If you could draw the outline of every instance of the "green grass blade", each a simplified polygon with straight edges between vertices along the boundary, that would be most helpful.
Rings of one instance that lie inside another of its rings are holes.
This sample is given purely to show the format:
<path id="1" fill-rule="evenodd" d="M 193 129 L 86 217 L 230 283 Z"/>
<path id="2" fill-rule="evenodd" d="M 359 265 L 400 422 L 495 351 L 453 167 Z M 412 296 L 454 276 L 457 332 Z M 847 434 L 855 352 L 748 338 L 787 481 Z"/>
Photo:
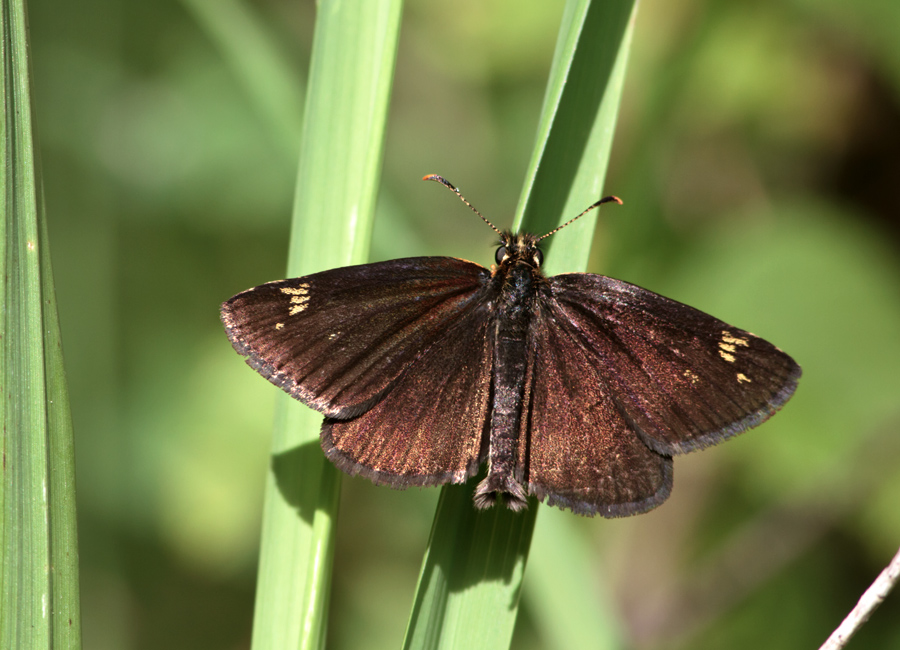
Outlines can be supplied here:
<path id="1" fill-rule="evenodd" d="M 292 159 L 296 154 L 296 144 L 300 139 L 303 93 L 302 83 L 282 54 L 275 48 L 263 22 L 259 19 L 245 0 L 182 0 L 182 4 L 192 14 L 222 55 L 260 114 L 265 118 L 273 138 Z"/>
<path id="2" fill-rule="evenodd" d="M 613 596 L 596 583 L 597 577 L 603 575 L 598 566 L 598 559 L 580 521 L 567 512 L 553 508 L 542 508 L 535 531 L 532 548 L 532 557 L 523 596 L 534 625 L 548 649 L 589 648 L 596 650 L 613 650 L 623 647 L 624 633 L 611 606 Z"/>
<path id="3" fill-rule="evenodd" d="M 0 286 L 0 416 L 3 428 L 0 503 L 2 518 L 0 541 L 0 648 L 81 648 L 81 636 L 74 475 L 74 447 L 47 233 L 44 219 L 32 111 L 25 7 L 23 1 L 0 0 L 0 75 L 3 89 L 2 142 L 2 171 L 3 213 L 0 219 L 0 258 L 4 279 Z"/>
<path id="4" fill-rule="evenodd" d="M 515 222 L 523 229 L 543 233 L 572 217 L 599 198 L 609 156 L 631 33 L 633 1 L 597 2 L 570 0 L 565 11 L 537 136 L 537 143 Z M 405 648 L 507 648 L 512 637 L 528 552 L 538 506 L 534 500 L 526 513 L 515 516 L 501 507 L 478 513 L 471 504 L 473 485 L 447 487 L 442 492 L 407 631 Z M 547 240 L 553 244 L 553 254 L 548 256 L 547 272 L 585 270 L 596 214 L 592 214 Z"/>
<path id="5" fill-rule="evenodd" d="M 566 7 L 537 136 L 537 141 L 516 215 L 517 227 L 542 234 L 575 216 L 600 197 L 608 163 L 630 45 L 635 4 L 633 0 L 618 0 L 600 3 L 583 0 L 571 0 Z M 594 211 L 543 242 L 548 274 L 585 270 L 591 246 L 591 237 L 598 212 Z M 563 252 L 551 255 L 550 250 Z"/>
<path id="6" fill-rule="evenodd" d="M 472 486 L 448 486 L 442 490 L 407 632 L 404 648 L 497 648 L 508 647 L 514 626 L 520 590 L 537 508 L 534 502 L 527 512 L 516 514 L 502 506 L 482 511 L 474 509 L 472 502 Z"/>
<path id="7" fill-rule="evenodd" d="M 402 3 L 398 0 L 321 1 L 319 5 L 307 95 L 288 266 L 289 277 L 365 261 L 376 199 L 387 112 L 396 53 Z M 318 648 L 323 646 L 334 543 L 334 529 L 340 482 L 337 470 L 325 460 L 318 443 L 322 416 L 283 395 L 277 404 L 272 463 L 267 486 L 253 637 L 254 650 L 285 647 Z"/>

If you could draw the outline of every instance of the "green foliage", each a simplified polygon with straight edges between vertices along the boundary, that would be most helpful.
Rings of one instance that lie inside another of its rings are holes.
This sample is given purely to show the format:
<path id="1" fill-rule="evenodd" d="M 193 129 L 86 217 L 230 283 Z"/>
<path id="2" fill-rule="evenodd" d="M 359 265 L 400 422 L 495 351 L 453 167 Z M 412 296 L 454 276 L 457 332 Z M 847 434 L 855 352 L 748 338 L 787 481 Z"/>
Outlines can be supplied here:
<path id="1" fill-rule="evenodd" d="M 631 1 L 603 3 L 574 0 L 566 5 L 537 135 L 536 144 L 517 221 L 520 229 L 538 233 L 547 232 L 595 201 L 603 184 L 630 42 Z M 493 648 L 509 646 L 518 613 L 518 604 L 538 505 L 534 500 L 530 508 L 519 516 L 499 507 L 483 513 L 472 509 L 473 484 L 466 489 L 444 488 L 435 519 L 406 636 L 406 648 Z M 588 241 L 595 214 L 558 233 L 548 268 L 585 267 L 589 251 Z M 590 134 L 585 141 L 578 138 L 578 134 Z"/>
<path id="2" fill-rule="evenodd" d="M 798 392 L 777 418 L 723 446 L 676 460 L 674 496 L 656 512 L 620 521 L 587 520 L 541 508 L 528 559 L 513 644 L 517 648 L 571 647 L 586 638 L 611 646 L 753 648 L 774 629 L 783 647 L 816 647 L 895 551 L 899 534 L 896 437 L 900 316 L 896 182 L 900 45 L 894 36 L 898 6 L 894 0 L 735 3 L 710 0 L 676 3 L 648 0 L 639 5 L 608 177 L 602 187 L 625 202 L 600 211 L 594 240 L 574 226 L 554 237 L 547 258 L 553 272 L 580 269 L 591 245 L 588 267 L 685 301 L 774 341 L 805 368 Z M 218 304 L 239 290 L 285 276 L 288 219 L 297 186 L 297 151 L 317 3 L 132 3 L 92 0 L 86 3 L 32 3 L 30 28 L 49 222 L 77 441 L 85 641 L 91 648 L 195 648 L 246 645 L 251 631 L 262 486 L 269 468 L 272 389 L 234 356 L 216 318 Z M 489 264 L 493 235 L 450 194 L 417 179 L 440 172 L 500 228 L 511 225 L 513 208 L 530 228 L 575 215 L 602 189 L 579 170 L 602 177 L 604 156 L 592 166 L 582 154 L 613 134 L 575 130 L 580 110 L 596 113 L 595 96 L 564 106 L 573 132 L 546 135 L 547 80 L 560 68 L 554 50 L 564 10 L 562 3 L 406 2 L 385 143 L 344 162 L 364 165 L 384 154 L 370 260 L 445 253 Z M 342 481 L 327 645 L 337 648 L 396 648 L 408 622 L 439 490 L 391 491 L 353 478 Z M 898 599 L 892 596 L 874 616 L 864 647 L 887 647 L 898 638 Z M 301 253 L 303 260 L 334 267 L 362 254 L 366 236 Z M 324 225 L 346 211 L 337 184 L 309 204 Z M 622 24 L 610 19 L 578 36 L 590 47 L 610 47 Z M 560 157 L 554 166 L 536 165 L 545 150 Z"/>
<path id="3" fill-rule="evenodd" d="M 0 188 L 3 210 L 0 219 L 0 267 L 4 276 L 0 288 L 0 424 L 2 428 L 2 476 L 0 480 L 0 645 L 4 648 L 81 648 L 78 549 L 75 501 L 73 437 L 47 231 L 41 192 L 41 179 L 32 113 L 32 95 L 24 2 L 0 1 L 0 84 L 4 90 L 0 130 Z"/>
<path id="4" fill-rule="evenodd" d="M 401 4 L 401 1 L 322 3 L 317 19 L 300 154 L 288 266 L 289 277 L 365 261 L 379 177 L 386 116 L 396 52 Z M 253 640 L 254 649 L 293 647 L 305 649 L 324 648 L 340 482 L 339 473 L 319 452 L 320 415 L 281 394 L 277 407 L 272 462 L 267 489 Z M 334 216 L 322 215 L 322 206 L 329 206 Z"/>

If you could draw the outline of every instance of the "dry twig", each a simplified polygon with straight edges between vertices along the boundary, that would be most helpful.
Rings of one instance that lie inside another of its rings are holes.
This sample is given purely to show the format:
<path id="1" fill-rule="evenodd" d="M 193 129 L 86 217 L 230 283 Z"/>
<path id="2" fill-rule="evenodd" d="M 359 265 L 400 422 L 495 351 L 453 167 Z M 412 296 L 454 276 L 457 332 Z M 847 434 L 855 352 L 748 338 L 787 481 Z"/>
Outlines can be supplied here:
<path id="1" fill-rule="evenodd" d="M 900 578 L 900 549 L 889 564 L 865 592 L 850 613 L 820 648 L 820 650 L 841 650 L 850 639 L 868 619 L 872 613 L 883 601 Z"/>

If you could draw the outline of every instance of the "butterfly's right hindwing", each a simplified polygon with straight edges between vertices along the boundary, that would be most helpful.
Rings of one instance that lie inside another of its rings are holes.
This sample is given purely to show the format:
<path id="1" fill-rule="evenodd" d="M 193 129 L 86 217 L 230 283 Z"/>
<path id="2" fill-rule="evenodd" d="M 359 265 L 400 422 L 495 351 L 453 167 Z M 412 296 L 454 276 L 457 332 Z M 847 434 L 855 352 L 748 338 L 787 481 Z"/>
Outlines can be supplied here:
<path id="1" fill-rule="evenodd" d="M 414 360 L 380 401 L 363 414 L 348 420 L 326 419 L 322 429 L 322 445 L 327 457 L 347 474 L 363 476 L 379 484 L 401 487 L 463 482 L 477 472 L 488 430 L 490 403 L 493 343 L 493 320 L 488 304 L 480 304 L 444 331 L 444 335 Z"/>

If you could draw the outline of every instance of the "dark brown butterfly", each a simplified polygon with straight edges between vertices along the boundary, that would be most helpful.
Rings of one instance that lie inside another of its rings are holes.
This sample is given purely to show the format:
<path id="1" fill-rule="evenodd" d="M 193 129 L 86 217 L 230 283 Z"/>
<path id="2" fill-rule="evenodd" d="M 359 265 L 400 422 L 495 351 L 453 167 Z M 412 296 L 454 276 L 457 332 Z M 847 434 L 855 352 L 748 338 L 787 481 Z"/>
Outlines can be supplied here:
<path id="1" fill-rule="evenodd" d="M 295 279 L 267 283 L 234 296 L 221 306 L 221 317 L 233 346 L 255 370 L 297 399 L 325 415 L 320 438 L 326 456 L 343 471 L 394 487 L 466 482 L 487 459 L 487 475 L 476 488 L 476 507 L 490 507 L 500 496 L 513 511 L 525 508 L 528 494 L 582 514 L 615 517 L 644 512 L 661 504 L 669 495 L 673 481 L 672 456 L 710 446 L 765 421 L 792 396 L 802 370 L 788 355 L 764 340 L 688 306 L 630 284 L 599 275 L 575 273 L 544 277 L 538 236 L 506 233 L 502 237 L 492 270 L 457 258 L 419 257 L 335 269 Z M 427 176 L 457 191 L 439 176 Z"/>

